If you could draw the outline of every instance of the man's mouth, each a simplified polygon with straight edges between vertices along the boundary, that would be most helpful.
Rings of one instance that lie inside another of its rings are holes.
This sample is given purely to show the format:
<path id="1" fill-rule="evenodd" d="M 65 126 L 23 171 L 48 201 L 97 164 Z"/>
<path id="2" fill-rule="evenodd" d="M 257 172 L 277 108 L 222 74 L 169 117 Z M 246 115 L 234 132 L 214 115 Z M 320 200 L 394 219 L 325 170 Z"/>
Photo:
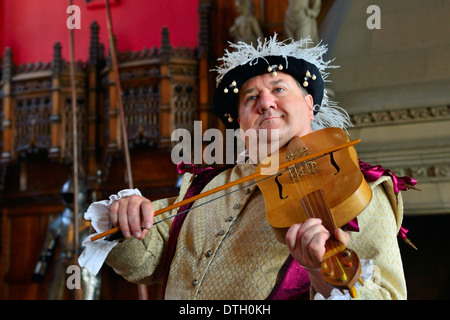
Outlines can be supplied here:
<path id="1" fill-rule="evenodd" d="M 260 121 L 260 125 L 261 125 L 265 122 L 278 119 L 281 117 L 279 116 L 268 116 L 264 118 L 263 118 L 261 122 Z"/>

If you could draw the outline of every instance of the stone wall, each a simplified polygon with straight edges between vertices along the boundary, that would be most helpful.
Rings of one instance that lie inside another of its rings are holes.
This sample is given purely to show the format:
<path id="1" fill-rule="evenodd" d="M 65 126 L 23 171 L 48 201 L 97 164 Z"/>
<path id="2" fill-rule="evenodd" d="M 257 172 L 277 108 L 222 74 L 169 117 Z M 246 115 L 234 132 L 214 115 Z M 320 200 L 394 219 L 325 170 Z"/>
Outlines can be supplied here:
<path id="1" fill-rule="evenodd" d="M 450 2 L 443 0 L 421 0 L 377 1 L 360 0 L 351 2 L 351 6 L 329 55 L 336 58 L 333 63 L 341 67 L 331 71 L 329 87 L 336 101 L 350 113 L 355 127 L 349 130 L 351 139 L 361 138 L 362 142 L 357 147 L 360 158 L 372 164 L 379 164 L 394 171 L 397 175 L 408 175 L 418 180 L 421 191 L 411 191 L 403 193 L 406 215 L 438 214 L 450 213 L 450 99 L 449 91 L 450 69 L 450 39 L 448 35 L 450 24 L 448 17 Z M 374 12 L 367 13 L 367 8 L 375 3 L 380 9 L 380 29 L 368 29 L 367 22 Z"/>

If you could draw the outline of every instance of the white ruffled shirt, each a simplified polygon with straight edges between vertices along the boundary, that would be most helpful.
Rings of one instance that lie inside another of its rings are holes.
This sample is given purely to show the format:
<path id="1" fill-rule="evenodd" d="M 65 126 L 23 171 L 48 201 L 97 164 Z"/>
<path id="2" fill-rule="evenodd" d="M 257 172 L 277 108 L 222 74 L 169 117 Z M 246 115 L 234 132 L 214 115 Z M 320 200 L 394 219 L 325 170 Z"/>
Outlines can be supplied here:
<path id="1" fill-rule="evenodd" d="M 97 233 L 90 234 L 81 244 L 85 248 L 79 258 L 79 265 L 86 268 L 91 274 L 96 275 L 100 269 L 109 253 L 118 242 L 117 240 L 112 241 L 108 241 L 103 238 L 95 241 L 91 241 L 92 237 L 111 229 L 112 223 L 109 214 L 109 209 L 112 204 L 119 199 L 133 195 L 137 195 L 142 196 L 141 192 L 137 189 L 126 189 L 121 191 L 116 195 L 111 195 L 108 200 L 104 200 L 92 203 L 87 210 L 84 216 L 85 219 L 91 221 L 91 225 Z"/>

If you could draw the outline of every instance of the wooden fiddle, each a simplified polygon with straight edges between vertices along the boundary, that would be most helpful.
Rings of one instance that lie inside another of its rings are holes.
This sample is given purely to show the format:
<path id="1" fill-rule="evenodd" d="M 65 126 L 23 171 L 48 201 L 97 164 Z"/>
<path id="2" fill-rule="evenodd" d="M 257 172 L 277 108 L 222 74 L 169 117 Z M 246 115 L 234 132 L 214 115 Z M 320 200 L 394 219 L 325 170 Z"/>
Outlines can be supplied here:
<path id="1" fill-rule="evenodd" d="M 307 219 L 313 217 L 320 218 L 326 229 L 333 235 L 336 228 L 343 226 L 352 220 L 367 206 L 371 199 L 372 193 L 359 168 L 358 159 L 354 147 L 348 147 L 300 165 L 290 166 L 291 170 L 281 173 L 277 173 L 270 179 L 261 180 L 257 184 L 265 198 L 267 220 L 275 228 L 287 228 L 294 224 L 303 222 Z M 332 236 L 326 243 L 326 251 L 321 266 L 321 272 L 326 282 L 339 289 L 348 289 L 352 297 L 356 297 L 355 283 L 360 279 L 361 268 L 359 259 L 356 253 L 345 247 Z M 328 149 L 348 142 L 348 136 L 342 129 L 334 128 L 326 128 L 301 137 L 294 137 L 285 148 L 280 149 L 279 153 L 270 157 L 278 157 L 279 161 L 291 161 L 317 152 L 321 149 Z M 261 173 L 265 171 L 261 163 L 255 171 Z"/>

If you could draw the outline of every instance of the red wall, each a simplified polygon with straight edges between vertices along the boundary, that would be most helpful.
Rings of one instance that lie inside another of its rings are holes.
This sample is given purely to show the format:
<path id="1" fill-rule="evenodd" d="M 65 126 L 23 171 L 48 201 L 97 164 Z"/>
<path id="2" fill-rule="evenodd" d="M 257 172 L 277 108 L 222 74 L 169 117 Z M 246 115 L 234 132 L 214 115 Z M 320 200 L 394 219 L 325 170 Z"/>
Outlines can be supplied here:
<path id="1" fill-rule="evenodd" d="M 65 23 L 71 14 L 65 13 L 70 2 L 63 0 L 0 0 L 0 34 L 1 56 L 5 47 L 11 47 L 15 64 L 34 62 L 48 62 L 52 60 L 53 48 L 55 42 L 59 41 L 63 48 L 62 54 L 64 59 L 69 59 L 69 31 Z M 173 46 L 196 47 L 198 42 L 198 0 L 117 0 L 117 4 L 111 4 L 111 10 L 114 32 L 117 38 L 119 50 L 139 51 L 145 48 L 160 47 L 161 39 L 161 31 L 164 26 L 168 27 L 170 34 L 170 41 Z M 90 25 L 95 19 L 100 27 L 100 40 L 108 48 L 108 37 L 106 23 L 106 14 L 103 0 L 95 0 L 92 5 L 87 5 L 84 0 L 72 0 L 73 4 L 79 6 L 81 10 L 81 29 L 74 29 L 75 49 L 75 58 L 87 61 L 90 33 Z M 92 7 L 98 2 L 100 6 Z"/>

